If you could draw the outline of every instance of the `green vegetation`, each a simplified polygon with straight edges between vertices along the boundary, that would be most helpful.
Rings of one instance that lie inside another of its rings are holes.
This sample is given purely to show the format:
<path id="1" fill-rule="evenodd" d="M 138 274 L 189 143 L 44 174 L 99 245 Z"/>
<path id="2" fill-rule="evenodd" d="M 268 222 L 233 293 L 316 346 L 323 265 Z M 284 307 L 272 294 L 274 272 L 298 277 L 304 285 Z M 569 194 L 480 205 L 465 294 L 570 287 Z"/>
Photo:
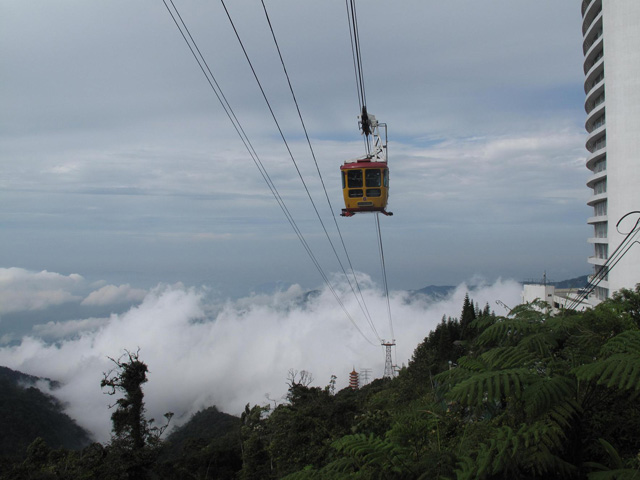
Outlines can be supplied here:
<path id="1" fill-rule="evenodd" d="M 377 380 L 358 390 L 334 391 L 334 382 L 323 388 L 311 386 L 309 373 L 290 371 L 288 400 L 274 407 L 247 405 L 239 420 L 219 412 L 213 407 L 196 414 L 191 421 L 161 443 L 161 429 L 153 428 L 144 418 L 141 386 L 146 379 L 146 366 L 134 354 L 116 362 L 115 376 L 105 376 L 102 385 L 127 392 L 113 413 L 114 435 L 109 446 L 95 444 L 81 451 L 51 450 L 41 438 L 30 445 L 25 459 L 11 465 L 0 478 L 61 478 L 300 479 L 572 479 L 606 480 L 640 478 L 640 285 L 635 291 L 625 290 L 590 311 L 551 315 L 543 303 L 517 306 L 505 317 L 497 316 L 487 306 L 481 310 L 465 297 L 460 318 L 445 318 L 416 348 L 410 362 L 394 380 Z"/>
<path id="2" fill-rule="evenodd" d="M 54 448 L 65 448 L 76 449 L 84 447 L 90 443 L 88 433 L 74 423 L 72 419 L 62 412 L 62 407 L 56 399 L 35 387 L 36 382 L 45 380 L 23 374 L 4 367 L 0 367 L 0 455 L 10 457 L 22 454 L 38 435 L 42 437 L 46 443 Z M 48 382 L 50 387 L 55 388 L 56 384 Z"/>

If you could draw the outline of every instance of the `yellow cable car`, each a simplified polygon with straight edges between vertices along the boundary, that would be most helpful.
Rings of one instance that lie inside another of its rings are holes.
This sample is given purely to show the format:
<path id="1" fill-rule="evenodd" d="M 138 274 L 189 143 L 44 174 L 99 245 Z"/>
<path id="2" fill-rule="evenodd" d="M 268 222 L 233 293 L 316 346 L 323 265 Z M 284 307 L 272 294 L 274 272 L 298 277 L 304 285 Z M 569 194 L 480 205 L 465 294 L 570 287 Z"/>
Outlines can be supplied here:
<path id="1" fill-rule="evenodd" d="M 387 149 L 386 124 L 378 122 L 374 115 L 367 114 L 366 107 L 363 107 L 362 115 L 358 116 L 362 133 L 367 137 L 367 143 L 370 154 L 363 158 L 345 162 L 340 166 L 345 207 L 340 215 L 347 217 L 352 216 L 356 213 L 369 212 L 380 212 L 386 215 L 394 215 L 386 210 L 389 193 L 389 170 L 387 164 Z M 384 139 L 380 136 L 379 127 L 384 129 Z M 369 136 L 373 137 L 371 146 L 369 142 Z"/>
<path id="2" fill-rule="evenodd" d="M 372 161 L 369 157 L 351 162 L 346 162 L 340 167 L 342 179 L 342 184 L 345 207 L 342 211 L 342 216 L 352 216 L 356 213 L 367 212 L 380 212 L 386 215 L 393 215 L 386 211 L 389 192 L 389 170 L 386 162 Z"/>

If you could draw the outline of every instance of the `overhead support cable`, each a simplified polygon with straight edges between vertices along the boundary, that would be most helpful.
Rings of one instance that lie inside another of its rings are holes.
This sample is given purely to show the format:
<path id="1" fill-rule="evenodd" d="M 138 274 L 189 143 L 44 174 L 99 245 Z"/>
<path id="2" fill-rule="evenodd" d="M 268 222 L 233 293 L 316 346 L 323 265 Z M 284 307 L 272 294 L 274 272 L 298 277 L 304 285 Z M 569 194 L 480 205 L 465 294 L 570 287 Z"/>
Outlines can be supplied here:
<path id="1" fill-rule="evenodd" d="M 375 345 L 362 331 L 348 311 L 341 298 L 335 290 L 296 223 L 252 145 L 247 135 L 228 102 L 196 43 L 173 1 L 169 0 L 173 10 L 169 6 L 166 0 L 162 1 L 171 16 L 206 79 L 253 161 L 284 214 L 313 263 L 331 292 L 347 317 L 356 329 L 368 343 Z"/>
<path id="2" fill-rule="evenodd" d="M 356 0 L 345 0 L 349 27 L 351 46 L 359 105 L 361 112 L 361 127 L 364 138 L 365 150 L 367 155 L 371 155 L 371 144 L 370 139 L 372 132 L 367 110 L 366 96 L 363 65 L 357 14 L 356 7 Z M 394 336 L 388 285 L 381 232 L 378 212 L 375 217 L 383 283 L 386 298 L 389 327 L 393 338 Z"/>
<path id="3" fill-rule="evenodd" d="M 358 292 L 356 293 L 349 277 L 342 263 L 336 252 L 336 257 L 354 295 L 362 311 L 376 335 L 380 339 L 368 309 L 350 257 L 343 237 L 335 215 L 334 209 L 330 200 L 322 174 L 319 168 L 318 162 L 297 100 L 275 33 L 267 10 L 264 1 L 265 0 L 261 0 L 266 19 L 279 56 L 280 61 L 302 126 L 308 146 L 318 174 L 329 208 L 347 260 Z"/>
<path id="4" fill-rule="evenodd" d="M 624 215 L 616 224 L 616 230 L 625 237 L 605 262 L 590 280 L 586 288 L 568 305 L 567 309 L 574 309 L 587 299 L 587 298 L 604 279 L 607 278 L 608 274 L 624 257 L 633 246 L 640 243 L 637 237 L 640 237 L 640 211 L 631 211 Z M 639 216 L 631 230 L 626 233 L 620 231 L 620 225 L 626 217 L 634 214 Z"/>
<path id="5" fill-rule="evenodd" d="M 384 290 L 386 299 L 388 318 L 390 331 L 392 338 L 395 338 L 392 319 L 390 302 L 388 285 L 384 253 L 379 218 L 379 213 L 375 212 L 375 217 L 377 232 L 379 250 Z"/>

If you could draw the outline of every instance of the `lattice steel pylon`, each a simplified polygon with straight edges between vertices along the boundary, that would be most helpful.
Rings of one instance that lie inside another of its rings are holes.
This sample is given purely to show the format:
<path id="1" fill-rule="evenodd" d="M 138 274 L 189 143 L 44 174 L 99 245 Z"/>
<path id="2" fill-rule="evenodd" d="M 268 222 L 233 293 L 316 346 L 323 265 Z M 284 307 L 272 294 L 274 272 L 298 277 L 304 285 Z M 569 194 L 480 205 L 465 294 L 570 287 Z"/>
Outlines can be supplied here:
<path id="1" fill-rule="evenodd" d="M 395 339 L 389 342 L 382 341 L 382 346 L 384 346 L 386 350 L 385 366 L 383 378 L 395 378 L 395 370 L 393 364 L 391 352 L 391 348 L 396 346 Z"/>

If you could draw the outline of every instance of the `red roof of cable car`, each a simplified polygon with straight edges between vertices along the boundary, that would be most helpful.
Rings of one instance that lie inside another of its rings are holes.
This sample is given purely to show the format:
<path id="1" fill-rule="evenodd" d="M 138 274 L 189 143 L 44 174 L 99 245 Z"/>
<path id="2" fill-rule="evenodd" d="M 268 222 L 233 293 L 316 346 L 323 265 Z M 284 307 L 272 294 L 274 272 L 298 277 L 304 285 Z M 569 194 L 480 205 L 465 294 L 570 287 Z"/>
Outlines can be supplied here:
<path id="1" fill-rule="evenodd" d="M 340 166 L 341 170 L 349 169 L 362 168 L 378 168 L 387 169 L 387 163 L 379 161 L 371 161 L 371 159 L 365 158 L 366 159 L 361 159 L 354 161 L 349 161 Z"/>

